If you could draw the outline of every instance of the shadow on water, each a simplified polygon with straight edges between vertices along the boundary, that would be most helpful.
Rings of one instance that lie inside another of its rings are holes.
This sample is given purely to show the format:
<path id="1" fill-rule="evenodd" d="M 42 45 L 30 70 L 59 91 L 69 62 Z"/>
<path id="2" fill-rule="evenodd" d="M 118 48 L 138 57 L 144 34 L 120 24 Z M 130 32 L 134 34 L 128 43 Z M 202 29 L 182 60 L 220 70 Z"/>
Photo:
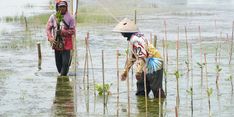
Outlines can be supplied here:
<path id="1" fill-rule="evenodd" d="M 163 98 L 161 101 L 159 105 L 159 99 L 147 99 L 147 114 L 146 111 L 145 97 L 137 97 L 137 102 L 136 100 L 137 106 L 137 108 L 139 112 L 137 115 L 137 117 L 143 117 L 143 116 L 147 117 L 145 116 L 150 117 L 163 117 L 163 110 L 162 112 L 164 100 Z"/>
<path id="2" fill-rule="evenodd" d="M 68 76 L 59 76 L 57 79 L 56 89 L 55 94 L 55 98 L 53 104 L 53 109 L 52 116 L 61 117 L 75 117 L 73 95 L 73 89 L 71 85 L 71 83 Z"/>

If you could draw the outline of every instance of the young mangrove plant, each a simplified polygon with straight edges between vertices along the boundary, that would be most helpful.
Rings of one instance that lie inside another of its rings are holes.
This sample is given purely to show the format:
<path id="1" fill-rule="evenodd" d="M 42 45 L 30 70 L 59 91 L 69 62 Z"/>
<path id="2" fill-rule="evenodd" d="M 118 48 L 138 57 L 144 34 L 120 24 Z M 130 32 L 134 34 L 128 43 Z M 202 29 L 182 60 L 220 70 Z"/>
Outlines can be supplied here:
<path id="1" fill-rule="evenodd" d="M 231 85 L 231 90 L 233 94 L 233 83 L 232 78 L 233 80 L 232 75 L 229 75 L 227 79 L 225 80 L 230 81 Z"/>
<path id="2" fill-rule="evenodd" d="M 210 96 L 212 95 L 213 91 L 213 89 L 211 88 L 207 88 L 208 101 L 209 107 L 209 116 L 211 116 L 211 107 Z"/>
<path id="3" fill-rule="evenodd" d="M 218 86 L 219 79 L 220 75 L 221 70 L 222 72 L 222 67 L 221 69 L 219 65 L 216 65 L 216 85 Z"/>
<path id="4" fill-rule="evenodd" d="M 187 90 L 186 91 L 188 94 L 189 95 L 191 96 L 191 117 L 193 117 L 193 88 L 191 87 Z"/>
<path id="5" fill-rule="evenodd" d="M 205 71 L 206 85 L 207 92 L 208 98 L 208 107 L 209 113 L 209 117 L 211 116 L 211 106 L 210 97 L 212 94 L 213 90 L 211 87 L 210 89 L 208 83 L 207 70 L 207 61 L 206 57 L 207 53 L 205 51 L 204 53 L 204 57 L 205 63 L 204 61 Z"/>
<path id="6" fill-rule="evenodd" d="M 98 93 L 99 96 L 106 95 L 110 95 L 111 94 L 110 89 L 110 85 L 111 87 L 112 83 L 110 84 L 104 84 L 104 87 L 102 83 L 99 84 L 98 82 L 96 85 L 95 83 L 95 88 Z"/>
<path id="7" fill-rule="evenodd" d="M 205 64 L 206 63 L 201 63 L 197 62 L 197 64 L 201 70 L 201 86 L 203 86 L 203 68 Z"/>
<path id="8" fill-rule="evenodd" d="M 177 90 L 176 103 L 177 108 L 178 107 L 180 100 L 179 96 L 180 98 L 179 93 L 179 79 L 181 75 L 180 75 L 179 71 L 175 71 L 174 74 L 176 77 L 177 86 Z"/>

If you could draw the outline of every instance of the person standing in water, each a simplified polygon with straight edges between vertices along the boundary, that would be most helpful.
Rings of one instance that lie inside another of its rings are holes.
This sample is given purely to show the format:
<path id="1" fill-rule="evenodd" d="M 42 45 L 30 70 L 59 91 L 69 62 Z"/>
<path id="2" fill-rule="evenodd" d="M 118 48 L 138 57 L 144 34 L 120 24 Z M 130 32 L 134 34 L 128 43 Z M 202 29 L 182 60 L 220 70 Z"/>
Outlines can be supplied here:
<path id="1" fill-rule="evenodd" d="M 71 60 L 70 53 L 71 55 L 71 51 L 73 48 L 72 35 L 76 34 L 75 33 L 75 20 L 72 15 L 68 12 L 68 4 L 66 0 L 57 0 L 56 3 L 56 13 L 52 14 L 49 19 L 46 26 L 47 37 L 49 42 L 51 43 L 55 53 L 55 59 L 57 70 L 60 74 L 62 76 L 67 76 L 68 72 L 69 72 L 69 68 Z"/>

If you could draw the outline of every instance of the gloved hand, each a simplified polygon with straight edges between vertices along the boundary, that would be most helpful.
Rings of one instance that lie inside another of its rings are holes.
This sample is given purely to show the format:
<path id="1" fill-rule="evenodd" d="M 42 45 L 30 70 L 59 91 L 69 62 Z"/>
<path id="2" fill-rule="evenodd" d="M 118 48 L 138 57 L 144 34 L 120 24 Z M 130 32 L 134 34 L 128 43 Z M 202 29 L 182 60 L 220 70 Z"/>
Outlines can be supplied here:
<path id="1" fill-rule="evenodd" d="M 136 79 L 139 80 L 143 77 L 140 76 L 143 74 L 138 72 L 135 74 Z"/>
<path id="2" fill-rule="evenodd" d="M 124 71 L 121 75 L 121 80 L 124 81 L 126 80 L 127 76 L 127 71 Z"/>

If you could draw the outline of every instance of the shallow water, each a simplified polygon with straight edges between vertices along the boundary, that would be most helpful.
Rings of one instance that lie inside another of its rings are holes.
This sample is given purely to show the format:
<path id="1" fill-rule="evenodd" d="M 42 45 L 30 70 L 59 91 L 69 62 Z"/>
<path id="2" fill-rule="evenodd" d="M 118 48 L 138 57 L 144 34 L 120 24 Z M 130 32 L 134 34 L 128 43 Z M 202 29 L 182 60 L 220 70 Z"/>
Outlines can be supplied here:
<path id="1" fill-rule="evenodd" d="M 208 53 L 207 57 L 208 65 L 208 86 L 214 90 L 211 96 L 211 114 L 215 117 L 229 117 L 234 115 L 233 110 L 233 95 L 231 88 L 230 81 L 226 80 L 229 74 L 233 76 L 233 64 L 228 65 L 228 54 L 230 42 L 222 41 L 222 46 L 220 64 L 221 68 L 219 90 L 216 89 L 215 79 L 216 79 L 215 49 L 217 42 L 215 36 L 219 37 L 222 30 L 222 37 L 225 38 L 227 32 L 231 37 L 231 29 L 233 18 L 234 6 L 234 2 L 230 0 L 221 1 L 217 0 L 208 1 L 200 0 L 181 1 L 181 0 L 147 0 L 145 5 L 139 5 L 137 22 L 141 30 L 147 38 L 150 38 L 150 33 L 157 34 L 158 38 L 158 48 L 163 55 L 162 44 L 162 40 L 164 37 L 164 26 L 163 22 L 166 18 L 169 43 L 169 61 L 167 82 L 167 97 L 162 104 L 162 115 L 166 117 L 175 116 L 176 96 L 176 79 L 173 74 L 176 69 L 176 59 L 175 40 L 177 36 L 177 26 L 180 25 L 180 38 L 183 42 L 180 47 L 179 60 L 179 69 L 183 76 L 179 79 L 180 89 L 180 97 L 179 116 L 184 117 L 191 116 L 190 97 L 186 91 L 191 85 L 191 74 L 188 79 L 186 72 L 186 50 L 184 42 L 184 26 L 188 26 L 188 36 L 189 42 L 193 44 L 193 84 L 194 94 L 193 100 L 194 116 L 208 116 L 208 100 L 206 92 L 206 79 L 203 80 L 203 85 L 201 88 L 200 69 L 197 64 L 200 60 L 199 44 L 198 37 L 198 26 L 201 25 L 202 44 Z M 1 29 L 4 25 L 8 28 L 0 34 L 0 66 L 0 116 L 23 116 L 53 116 L 53 104 L 55 97 L 57 77 L 53 52 L 45 38 L 44 29 L 37 29 L 29 34 L 24 32 L 24 28 L 17 23 L 17 32 L 13 31 L 15 24 L 2 22 Z M 77 116 L 88 116 L 92 117 L 101 116 L 116 116 L 117 108 L 117 99 L 116 54 L 116 50 L 119 49 L 121 54 L 119 62 L 119 67 L 121 72 L 124 65 L 125 55 L 125 50 L 127 46 L 126 40 L 118 34 L 110 32 L 115 24 L 109 24 L 105 25 L 95 25 L 77 28 L 78 61 L 77 78 L 77 112 Z M 90 90 L 88 95 L 86 90 L 87 84 L 87 80 L 83 81 L 83 72 L 85 56 L 85 44 L 84 39 L 86 32 L 90 32 L 90 47 L 96 83 L 102 83 L 102 67 L 101 51 L 104 50 L 105 64 L 105 82 L 111 84 L 110 90 L 112 94 L 108 98 L 107 107 L 103 115 L 103 96 L 94 96 L 94 90 L 92 70 L 90 64 L 89 74 Z M 136 80 L 130 73 L 130 83 L 131 117 L 141 116 L 145 116 L 144 99 L 135 97 L 136 85 Z M 127 116 L 127 91 L 126 82 L 120 82 L 120 93 L 119 116 Z M 159 112 L 158 100 L 154 100 L 151 92 L 148 104 L 149 109 L 148 116 L 157 116 Z M 29 8 L 23 7 L 32 4 L 32 9 L 41 13 L 48 11 L 43 7 L 36 7 L 36 2 L 32 3 L 26 0 L 20 2 L 19 6 L 24 10 Z M 38 71 L 37 62 L 37 57 L 36 42 L 41 42 L 42 50 L 42 69 Z M 39 6 L 48 5 L 47 0 L 43 0 Z M 19 15 L 23 12 L 19 11 L 10 14 Z M 30 15 L 34 10 L 29 10 L 25 14 Z M 91 4 L 88 0 L 83 3 L 83 5 Z M 216 19 L 217 29 L 214 29 L 214 23 Z M 127 4 L 136 4 L 133 0 Z M 126 16 L 118 16 L 119 20 Z M 107 0 L 104 5 L 112 2 Z M 44 9 L 45 11 L 36 10 L 38 8 Z M 8 16 L 6 13 L 0 17 Z M 156 4 L 156 7 L 150 3 Z M 124 10 L 124 7 L 118 10 Z M 127 16 L 132 17 L 129 13 Z M 10 2 L 4 6 L 8 6 Z"/>

